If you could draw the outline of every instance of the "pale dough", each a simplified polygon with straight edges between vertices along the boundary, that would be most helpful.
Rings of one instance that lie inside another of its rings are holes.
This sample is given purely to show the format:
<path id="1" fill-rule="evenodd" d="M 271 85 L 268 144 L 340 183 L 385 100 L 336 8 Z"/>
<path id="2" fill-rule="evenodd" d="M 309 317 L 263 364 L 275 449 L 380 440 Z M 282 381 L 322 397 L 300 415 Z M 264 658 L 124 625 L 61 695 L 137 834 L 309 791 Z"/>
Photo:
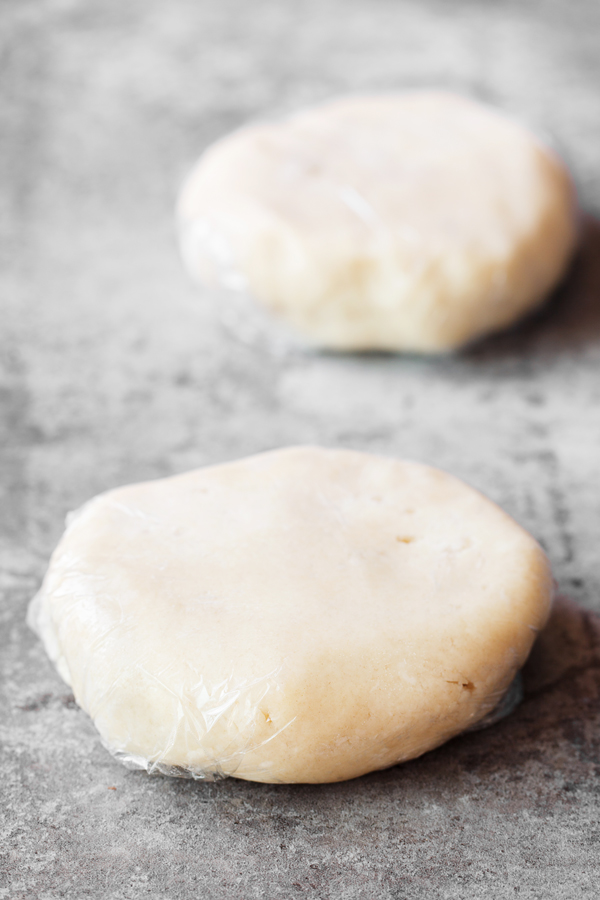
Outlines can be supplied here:
<path id="1" fill-rule="evenodd" d="M 574 189 L 564 165 L 525 129 L 494 110 L 464 98 L 440 92 L 415 93 L 347 98 L 298 114 L 280 123 L 249 126 L 219 141 L 204 154 L 182 190 L 179 205 L 183 258 L 199 280 L 244 289 L 315 344 L 345 350 L 382 349 L 427 352 L 448 351 L 510 324 L 539 304 L 562 275 L 576 245 L 577 219 Z"/>
<path id="2" fill-rule="evenodd" d="M 348 451 L 301 447 L 280 450 L 162 480 L 120 488 L 97 497 L 74 517 L 57 549 L 31 616 L 76 699 L 93 719 L 107 747 L 126 762 L 149 769 L 209 778 L 225 775 L 265 782 L 326 782 L 350 778 L 418 756 L 476 723 L 499 701 L 524 661 L 549 612 L 552 582 L 548 560 L 534 539 L 493 503 L 452 476 L 427 466 Z"/>

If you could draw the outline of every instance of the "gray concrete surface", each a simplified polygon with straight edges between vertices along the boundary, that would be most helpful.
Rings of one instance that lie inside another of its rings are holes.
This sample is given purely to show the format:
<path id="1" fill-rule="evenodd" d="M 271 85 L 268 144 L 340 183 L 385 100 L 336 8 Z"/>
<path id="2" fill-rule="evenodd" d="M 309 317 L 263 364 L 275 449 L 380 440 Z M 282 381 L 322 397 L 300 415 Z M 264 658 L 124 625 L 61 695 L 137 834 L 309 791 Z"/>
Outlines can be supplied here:
<path id="1" fill-rule="evenodd" d="M 291 443 L 314 442 L 417 458 L 448 469 L 488 493 L 540 539 L 552 560 L 560 588 L 587 609 L 600 612 L 598 533 L 600 507 L 600 224 L 600 10 L 593 0 L 410 2 L 387 0 L 87 0 L 0 0 L 0 485 L 0 742 L 0 898 L 276 900 L 298 897 L 350 900 L 422 898 L 596 898 L 600 891 L 600 657 L 596 619 L 572 608 L 530 681 L 531 694 L 513 718 L 485 732 L 464 737 L 414 763 L 335 787 L 263 786 L 231 781 L 207 786 L 128 772 L 110 759 L 23 621 L 27 601 L 36 590 L 67 512 L 103 489 Z M 240 342 L 219 322 L 214 299 L 190 286 L 178 260 L 172 217 L 175 190 L 196 155 L 208 142 L 251 117 L 267 116 L 349 90 L 389 89 L 443 84 L 497 103 L 550 136 L 572 165 L 586 213 L 580 258 L 544 312 L 511 332 L 448 359 L 277 353 Z M 569 661 L 555 685 L 538 683 L 559 657 Z"/>

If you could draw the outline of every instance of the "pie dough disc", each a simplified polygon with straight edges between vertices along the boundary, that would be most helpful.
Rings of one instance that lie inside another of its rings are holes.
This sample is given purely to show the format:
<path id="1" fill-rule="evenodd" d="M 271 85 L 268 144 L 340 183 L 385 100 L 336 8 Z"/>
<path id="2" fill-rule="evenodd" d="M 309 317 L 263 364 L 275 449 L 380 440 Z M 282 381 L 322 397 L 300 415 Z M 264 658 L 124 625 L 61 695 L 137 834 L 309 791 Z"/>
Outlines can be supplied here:
<path id="1" fill-rule="evenodd" d="M 157 481 L 123 487 L 98 496 L 73 517 L 53 557 L 41 591 L 33 604 L 32 619 L 58 669 L 114 754 L 132 766 L 207 779 L 229 775 L 262 782 L 328 782 L 351 778 L 422 754 L 477 723 L 500 701 L 525 660 L 549 610 L 553 584 L 547 559 L 534 539 L 493 503 L 457 479 L 428 466 L 349 451 L 299 447 L 281 450 Z"/>
<path id="2" fill-rule="evenodd" d="M 512 323 L 539 304 L 563 274 L 578 236 L 575 193 L 565 166 L 524 128 L 492 109 L 449 93 L 418 92 L 403 94 L 346 98 L 298 114 L 278 124 L 261 124 L 238 131 L 208 148 L 182 190 L 179 205 L 183 258 L 194 276 L 202 282 L 247 290 L 262 304 L 313 343 L 341 350 L 379 349 L 426 352 L 449 351 Z"/>

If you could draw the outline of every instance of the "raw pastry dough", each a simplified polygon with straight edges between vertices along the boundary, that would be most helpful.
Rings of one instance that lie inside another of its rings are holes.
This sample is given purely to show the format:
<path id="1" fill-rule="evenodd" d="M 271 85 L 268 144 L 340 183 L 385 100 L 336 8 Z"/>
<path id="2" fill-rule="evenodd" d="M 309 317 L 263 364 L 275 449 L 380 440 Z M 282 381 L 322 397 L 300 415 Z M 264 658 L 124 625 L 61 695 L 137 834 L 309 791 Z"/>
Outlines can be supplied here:
<path id="1" fill-rule="evenodd" d="M 499 701 L 527 656 L 536 633 L 546 621 L 553 586 L 548 562 L 537 542 L 498 507 L 454 477 L 427 466 L 348 451 L 301 447 L 278 451 L 153 482 L 119 488 L 95 498 L 73 518 L 55 554 L 32 612 L 33 622 L 80 705 L 91 715 L 107 747 L 129 765 L 205 779 L 225 775 L 265 782 L 326 782 L 350 778 L 420 755 L 476 723 Z"/>
<path id="2" fill-rule="evenodd" d="M 429 352 L 447 351 L 508 325 L 539 304 L 564 272 L 576 242 L 576 204 L 572 182 L 560 161 L 523 128 L 494 110 L 449 93 L 420 92 L 344 99 L 296 115 L 282 123 L 247 127 L 220 141 L 205 153 L 182 190 L 179 208 L 184 259 L 194 275 L 205 282 L 245 289 L 309 340 L 333 348 L 355 350 L 372 348 Z"/>

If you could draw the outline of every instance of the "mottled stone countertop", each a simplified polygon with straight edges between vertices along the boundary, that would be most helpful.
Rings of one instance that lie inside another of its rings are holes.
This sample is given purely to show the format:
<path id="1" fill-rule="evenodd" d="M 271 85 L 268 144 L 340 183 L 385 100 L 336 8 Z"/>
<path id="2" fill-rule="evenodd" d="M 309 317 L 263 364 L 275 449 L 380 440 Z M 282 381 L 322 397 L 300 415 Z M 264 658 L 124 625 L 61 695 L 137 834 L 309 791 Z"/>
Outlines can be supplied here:
<path id="1" fill-rule="evenodd" d="M 0 590 L 0 899 L 106 898 L 110 900 L 224 900 L 476 898 L 597 898 L 600 884 L 600 625 L 600 399 L 600 154 L 600 6 L 593 0 L 532 0 L 488 2 L 424 0 L 0 0 Z M 23 621 L 28 600 L 36 591 L 67 512 L 104 489 L 292 443 L 311 442 L 419 459 L 447 469 L 487 493 L 539 538 L 551 559 L 563 599 L 527 673 L 527 697 L 514 716 L 487 731 L 464 736 L 417 761 L 351 782 L 328 786 L 266 786 L 234 781 L 206 785 L 130 772 L 111 759 Z M 178 259 L 172 210 L 177 187 L 198 152 L 217 136 L 254 117 L 271 115 L 347 91 L 395 89 L 443 84 L 497 104 L 551 137 L 573 168 L 585 211 L 580 253 L 562 287 L 541 313 L 516 329 L 451 358 L 273 352 L 259 341 L 243 342 L 220 320 L 218 300 L 191 287 Z"/>

